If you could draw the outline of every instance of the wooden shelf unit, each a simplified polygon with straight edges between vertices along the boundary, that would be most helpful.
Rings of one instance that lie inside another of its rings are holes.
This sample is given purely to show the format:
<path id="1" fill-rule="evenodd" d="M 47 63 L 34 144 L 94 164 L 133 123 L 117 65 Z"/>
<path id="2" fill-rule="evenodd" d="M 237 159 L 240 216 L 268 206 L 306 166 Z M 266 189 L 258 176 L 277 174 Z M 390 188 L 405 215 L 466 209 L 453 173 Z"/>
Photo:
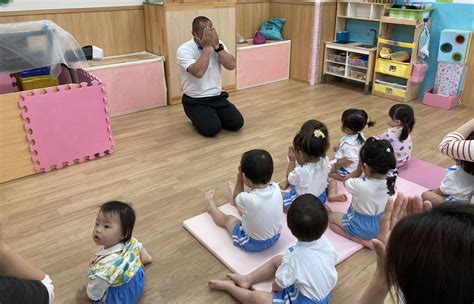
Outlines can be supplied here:
<path id="1" fill-rule="evenodd" d="M 383 16 L 380 23 L 380 30 L 379 39 L 377 47 L 377 57 L 375 67 L 374 82 L 372 94 L 383 97 L 399 101 L 406 102 L 417 99 L 421 83 L 414 83 L 410 81 L 413 65 L 416 61 L 418 57 L 418 45 L 419 39 L 423 30 L 423 20 L 400 19 Z M 381 58 L 380 55 L 381 48 L 389 45 L 404 48 L 411 51 L 410 62 L 399 62 Z M 401 25 L 414 27 L 413 41 L 409 42 L 405 42 L 392 40 L 395 33 L 395 27 Z M 431 23 L 431 18 L 426 25 L 429 27 Z"/>
<path id="2" fill-rule="evenodd" d="M 327 75 L 335 76 L 365 84 L 364 85 L 364 94 L 368 94 L 372 85 L 374 67 L 374 63 L 376 48 L 365 48 L 359 47 L 360 43 L 356 43 L 342 44 L 334 42 L 326 42 L 325 47 L 325 54 L 324 67 L 322 81 L 324 83 Z M 363 55 L 368 56 L 368 60 L 365 61 L 359 60 L 359 64 L 366 62 L 362 65 L 356 65 L 353 56 L 356 55 Z M 359 78 L 354 77 L 354 74 L 362 76 Z M 344 56 L 339 55 L 344 53 Z"/>
<path id="3" fill-rule="evenodd" d="M 325 82 L 327 75 L 335 76 L 365 84 L 364 85 L 364 94 L 368 94 L 372 85 L 376 47 L 370 48 L 363 48 L 359 46 L 365 43 L 357 42 L 345 44 L 337 43 L 333 41 L 325 43 L 324 67 L 323 71 L 322 82 Z M 347 31 L 347 20 L 354 20 L 374 22 L 374 28 L 379 27 L 380 20 L 385 15 L 386 3 L 374 3 L 349 1 L 349 2 L 338 1 L 337 5 L 336 20 L 334 39 L 336 39 L 337 32 Z M 350 64 L 351 56 L 356 54 L 369 56 L 366 66 L 358 66 Z M 330 59 L 331 55 L 340 52 L 345 52 L 347 59 L 343 62 L 338 62 Z M 341 73 L 335 73 L 334 66 L 338 66 Z M 361 76 L 360 78 L 352 77 L 353 74 Z"/>
<path id="4" fill-rule="evenodd" d="M 356 20 L 379 22 L 385 13 L 385 9 L 387 4 L 379 3 L 357 2 L 338 2 L 337 9 L 337 13 L 336 28 L 335 32 L 345 31 L 346 29 L 347 20 L 351 19 Z"/>

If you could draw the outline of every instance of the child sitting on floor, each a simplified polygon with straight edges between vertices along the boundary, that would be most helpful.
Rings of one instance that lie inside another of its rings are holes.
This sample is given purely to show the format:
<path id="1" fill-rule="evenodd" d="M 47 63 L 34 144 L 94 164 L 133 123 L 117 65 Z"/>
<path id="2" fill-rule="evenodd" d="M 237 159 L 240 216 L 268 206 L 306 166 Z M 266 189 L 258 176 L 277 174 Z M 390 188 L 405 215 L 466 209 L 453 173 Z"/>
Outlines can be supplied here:
<path id="1" fill-rule="evenodd" d="M 375 138 L 388 140 L 391 144 L 393 148 L 397 162 L 397 168 L 407 163 L 411 157 L 412 149 L 412 141 L 410 133 L 412 132 L 415 123 L 414 112 L 411 106 L 404 104 L 396 104 L 390 108 L 387 123 L 390 127 L 384 131 L 384 133 Z"/>
<path id="2" fill-rule="evenodd" d="M 271 155 L 265 150 L 256 149 L 245 152 L 242 156 L 234 192 L 233 195 L 233 201 L 242 217 L 242 221 L 231 215 L 226 215 L 216 207 L 214 200 L 214 190 L 207 192 L 205 196 L 208 204 L 208 212 L 218 226 L 226 228 L 232 237 L 234 246 L 238 247 L 250 252 L 262 251 L 274 245 L 280 237 L 280 233 L 282 226 L 283 214 L 282 199 L 279 186 L 275 182 L 271 182 L 271 178 L 273 173 L 273 161 Z M 248 192 L 244 192 L 244 185 L 252 189 Z"/>
<path id="3" fill-rule="evenodd" d="M 332 168 L 329 176 L 333 179 L 343 181 L 347 175 L 357 169 L 359 161 L 359 151 L 365 141 L 362 131 L 366 126 L 371 127 L 376 123 L 369 120 L 368 115 L 363 109 L 348 109 L 343 112 L 341 120 L 342 125 L 341 129 L 346 135 L 340 139 L 340 144 L 336 147 L 334 147 L 336 162 Z"/>
<path id="4" fill-rule="evenodd" d="M 103 246 L 90 261 L 88 275 L 88 284 L 78 291 L 76 298 L 78 302 L 91 303 L 117 304 L 126 303 L 137 303 L 143 294 L 144 290 L 144 271 L 143 266 L 152 262 L 152 258 L 143 246 L 137 239 L 132 237 L 135 220 L 135 213 L 132 207 L 125 203 L 118 201 L 111 201 L 102 205 L 98 214 L 92 236 L 95 243 Z"/>
<path id="5" fill-rule="evenodd" d="M 379 233 L 380 221 L 389 195 L 393 195 L 395 192 L 396 175 L 387 176 L 388 171 L 396 169 L 396 162 L 393 149 L 389 142 L 385 140 L 378 140 L 372 137 L 365 142 L 360 151 L 360 162 L 357 170 L 353 172 L 350 176 L 344 183 L 345 188 L 352 196 L 352 202 L 346 213 L 334 212 L 329 215 L 330 228 L 335 232 L 367 247 L 372 249 L 373 247 L 370 240 L 376 237 Z M 364 173 L 364 177 L 360 176 Z"/>
<path id="6" fill-rule="evenodd" d="M 329 140 L 328 129 L 322 122 L 315 120 L 309 120 L 303 124 L 300 130 L 293 139 L 293 146 L 290 146 L 288 152 L 288 159 L 287 178 L 282 182 L 280 182 L 280 187 L 284 190 L 291 185 L 290 191 L 283 194 L 283 205 L 285 210 L 288 210 L 295 198 L 300 195 L 310 193 L 316 196 L 325 204 L 327 200 L 326 188 L 328 187 L 328 176 L 330 169 L 329 159 L 326 155 L 329 145 Z M 336 196 L 336 185 L 330 188 L 329 194 L 330 194 L 329 200 L 336 200 L 345 201 L 345 195 Z"/>
<path id="7" fill-rule="evenodd" d="M 427 191 L 422 194 L 422 199 L 431 201 L 434 205 L 438 205 L 444 202 L 470 203 L 474 203 L 474 162 L 472 162 L 461 160 L 456 160 L 457 165 L 450 168 L 448 168 L 439 188 Z M 474 140 L 474 131 L 467 138 L 467 140 Z"/>
<path id="8" fill-rule="evenodd" d="M 328 215 L 321 201 L 312 194 L 304 194 L 296 198 L 288 211 L 287 220 L 288 226 L 292 233 L 298 240 L 297 244 L 293 247 L 289 248 L 283 256 L 277 256 L 248 275 L 230 274 L 226 275 L 232 280 L 211 280 L 208 286 L 212 289 L 222 290 L 226 291 L 243 303 L 254 303 L 258 304 L 271 303 L 315 303 L 324 304 L 329 303 L 332 290 L 337 282 L 337 272 L 335 266 L 337 259 L 337 254 L 333 246 L 323 235 L 328 225 Z M 249 290 L 253 284 L 266 281 L 274 278 L 271 292 L 255 291 Z"/>

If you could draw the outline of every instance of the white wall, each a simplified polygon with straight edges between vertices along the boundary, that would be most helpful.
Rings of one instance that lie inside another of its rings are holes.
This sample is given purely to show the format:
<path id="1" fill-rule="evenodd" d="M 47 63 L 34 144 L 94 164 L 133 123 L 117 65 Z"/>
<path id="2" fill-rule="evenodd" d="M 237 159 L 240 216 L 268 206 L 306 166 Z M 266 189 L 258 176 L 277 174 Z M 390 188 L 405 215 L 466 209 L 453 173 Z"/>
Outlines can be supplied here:
<path id="1" fill-rule="evenodd" d="M 14 1 L 5 6 L 0 6 L 0 12 L 7 11 L 33 10 L 46 9 L 54 9 L 77 8 L 104 7 L 117 6 L 142 5 L 143 0 L 12 0 Z"/>

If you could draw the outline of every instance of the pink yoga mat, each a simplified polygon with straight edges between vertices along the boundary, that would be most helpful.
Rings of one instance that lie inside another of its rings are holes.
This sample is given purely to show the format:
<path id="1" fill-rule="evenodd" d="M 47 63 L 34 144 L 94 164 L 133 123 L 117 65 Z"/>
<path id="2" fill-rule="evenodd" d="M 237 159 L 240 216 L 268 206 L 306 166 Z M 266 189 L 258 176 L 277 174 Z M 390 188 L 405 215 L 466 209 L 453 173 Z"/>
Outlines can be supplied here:
<path id="1" fill-rule="evenodd" d="M 414 158 L 412 158 L 408 163 L 398 169 L 400 177 L 413 182 L 417 184 L 421 185 L 429 189 L 434 189 L 439 187 L 445 173 L 445 168 L 441 167 L 425 161 Z"/>
<path id="2" fill-rule="evenodd" d="M 281 237 L 277 244 L 265 251 L 256 253 L 250 253 L 233 246 L 231 237 L 225 229 L 217 226 L 208 213 L 203 213 L 183 222 L 184 227 L 234 273 L 245 274 L 249 273 L 265 263 L 273 257 L 284 253 L 288 247 L 293 246 L 296 242 L 296 240 L 289 230 L 286 224 L 286 216 L 284 222 L 284 226 L 281 233 Z M 362 248 L 359 244 L 336 234 L 329 229 L 324 234 L 333 244 L 338 254 L 338 264 L 346 259 Z M 407 195 L 418 195 L 427 190 L 426 188 L 409 181 L 399 178 L 397 182 L 397 189 Z M 327 203 L 333 211 L 345 212 L 349 205 L 351 198 L 341 183 L 338 183 L 338 192 L 347 194 L 349 198 L 348 202 L 338 203 Z M 238 217 L 238 213 L 235 207 L 225 204 L 219 208 L 225 213 L 234 215 Z M 265 282 L 252 287 L 257 290 L 270 290 L 271 286 L 270 282 Z"/>

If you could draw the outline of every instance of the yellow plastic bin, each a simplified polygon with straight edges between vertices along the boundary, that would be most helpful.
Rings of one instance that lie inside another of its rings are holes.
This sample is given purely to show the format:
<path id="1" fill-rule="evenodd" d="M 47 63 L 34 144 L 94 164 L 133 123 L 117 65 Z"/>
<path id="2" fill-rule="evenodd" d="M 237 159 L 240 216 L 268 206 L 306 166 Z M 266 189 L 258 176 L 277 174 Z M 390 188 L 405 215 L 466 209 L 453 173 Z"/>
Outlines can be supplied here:
<path id="1" fill-rule="evenodd" d="M 403 78 L 408 79 L 411 77 L 412 71 L 412 65 L 409 63 L 398 62 L 390 60 L 378 58 L 376 61 L 375 71 L 379 73 Z"/>
<path id="2" fill-rule="evenodd" d="M 399 97 L 404 98 L 406 94 L 406 90 L 401 89 L 386 85 L 375 83 L 374 84 L 374 89 L 375 91 L 391 95 Z"/>

